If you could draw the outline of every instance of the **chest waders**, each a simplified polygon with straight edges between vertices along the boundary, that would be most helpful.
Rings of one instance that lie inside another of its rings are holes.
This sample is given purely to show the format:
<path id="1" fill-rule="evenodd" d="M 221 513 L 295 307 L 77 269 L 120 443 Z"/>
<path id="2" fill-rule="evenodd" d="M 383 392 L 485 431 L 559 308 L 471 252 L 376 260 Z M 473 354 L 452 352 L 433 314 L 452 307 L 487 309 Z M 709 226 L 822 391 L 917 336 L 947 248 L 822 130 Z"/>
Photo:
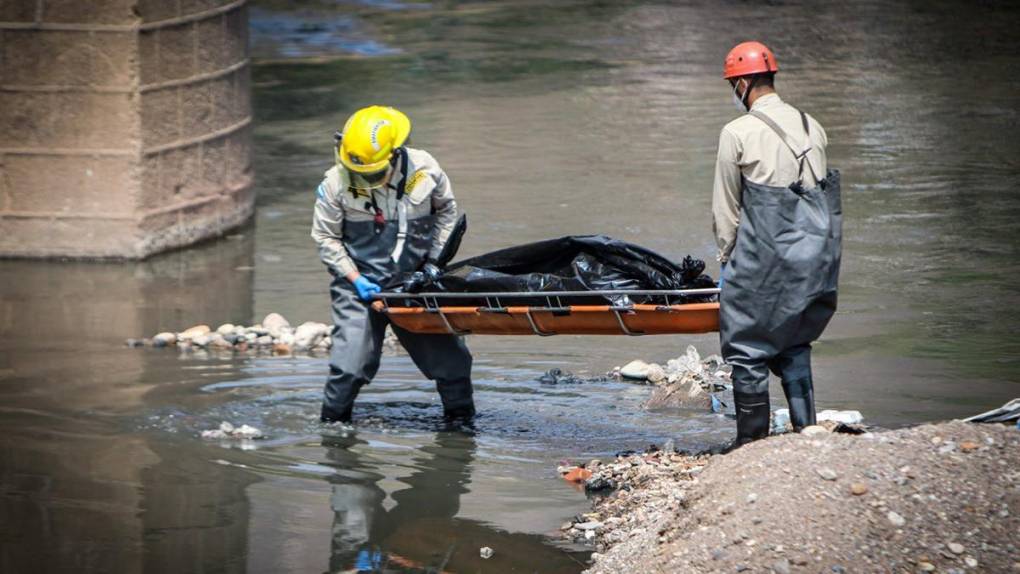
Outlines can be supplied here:
<path id="1" fill-rule="evenodd" d="M 799 152 L 787 134 L 764 113 L 752 110 L 752 114 L 775 132 L 798 161 L 800 168 L 798 181 L 787 187 L 766 186 L 743 180 L 740 221 L 735 245 L 726 268 L 720 308 L 720 338 L 723 357 L 733 368 L 732 378 L 737 419 L 737 445 L 768 436 L 770 417 L 768 382 L 769 371 L 781 377 L 784 393 L 789 403 L 791 421 L 795 430 L 815 423 L 815 417 L 810 359 L 811 343 L 820 336 L 836 309 L 838 277 L 841 257 L 842 220 L 839 171 L 831 170 L 811 190 L 802 186 L 804 163 L 814 175 L 814 169 L 807 158 L 810 146 Z M 801 113 L 806 136 L 808 132 L 807 117 Z"/>
<path id="2" fill-rule="evenodd" d="M 371 382 L 378 371 L 386 327 L 389 323 L 386 317 L 359 299 L 352 285 L 345 277 L 334 276 L 330 287 L 333 324 L 329 375 L 327 380 L 321 418 L 325 422 L 350 422 L 355 399 L 361 387 Z M 419 269 L 425 261 L 432 243 L 434 214 L 411 218 L 409 200 L 405 192 L 408 168 L 407 152 L 403 150 L 401 180 L 396 192 L 396 207 L 389 220 L 378 206 L 373 196 L 366 200 L 366 211 L 375 211 L 375 220 L 344 221 L 343 243 L 361 273 L 384 288 Z M 416 365 L 426 377 L 435 381 L 447 418 L 469 418 L 474 415 L 471 378 L 472 357 L 461 338 L 453 335 L 427 335 L 411 333 L 393 325 L 392 329 Z M 362 196 L 353 191 L 357 202 Z"/>

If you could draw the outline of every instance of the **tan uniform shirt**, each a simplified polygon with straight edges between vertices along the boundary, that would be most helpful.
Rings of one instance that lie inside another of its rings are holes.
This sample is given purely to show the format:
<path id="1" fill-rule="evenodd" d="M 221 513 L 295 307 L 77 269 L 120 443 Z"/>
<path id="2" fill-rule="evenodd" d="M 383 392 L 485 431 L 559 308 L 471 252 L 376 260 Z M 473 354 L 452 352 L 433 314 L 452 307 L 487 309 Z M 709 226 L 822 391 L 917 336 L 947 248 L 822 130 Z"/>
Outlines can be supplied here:
<path id="1" fill-rule="evenodd" d="M 745 114 L 728 123 L 720 134 L 713 193 L 713 228 L 719 249 L 718 260 L 723 263 L 727 261 L 736 241 L 742 194 L 742 178 L 757 184 L 779 187 L 785 187 L 798 180 L 799 163 L 789 149 L 772 129 L 758 118 Z M 756 99 L 751 110 L 765 113 L 788 134 L 789 138 L 801 149 L 810 145 L 803 171 L 803 185 L 809 189 L 817 184 L 816 178 L 824 178 L 827 166 L 826 153 L 827 137 L 821 125 L 808 114 L 810 144 L 807 143 L 800 112 L 782 101 L 777 94 L 769 94 Z"/>
<path id="2" fill-rule="evenodd" d="M 375 216 L 374 210 L 366 205 L 371 196 L 366 195 L 355 200 L 350 192 L 347 171 L 335 166 L 326 172 L 317 192 L 311 235 L 318 245 L 322 262 L 343 277 L 359 270 L 342 242 L 344 221 L 372 221 Z M 449 179 L 436 160 L 426 151 L 407 147 L 410 174 L 403 199 L 407 206 L 407 217 L 412 220 L 434 214 L 435 218 L 432 233 L 432 243 L 428 255 L 430 259 L 437 259 L 450 236 L 458 218 L 458 209 Z M 376 202 L 389 221 L 396 212 L 397 194 L 396 186 L 403 174 L 397 169 L 386 188 L 375 192 Z"/>

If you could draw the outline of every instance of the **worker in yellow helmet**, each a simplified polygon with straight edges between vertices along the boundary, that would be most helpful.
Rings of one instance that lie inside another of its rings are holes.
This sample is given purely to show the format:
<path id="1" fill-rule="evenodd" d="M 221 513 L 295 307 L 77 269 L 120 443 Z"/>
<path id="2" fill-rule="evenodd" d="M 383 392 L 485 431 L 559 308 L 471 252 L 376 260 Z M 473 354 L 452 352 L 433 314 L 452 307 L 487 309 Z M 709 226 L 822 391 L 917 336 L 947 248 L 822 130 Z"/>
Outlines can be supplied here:
<path id="1" fill-rule="evenodd" d="M 325 422 L 350 422 L 354 401 L 361 387 L 370 382 L 378 371 L 387 318 L 369 307 L 375 293 L 417 270 L 436 277 L 439 271 L 436 264 L 452 234 L 459 215 L 449 179 L 434 158 L 428 152 L 407 146 L 412 124 L 406 115 L 392 107 L 372 106 L 355 111 L 338 134 L 335 149 L 336 162 L 318 188 L 311 235 L 318 244 L 320 257 L 332 276 L 333 342 L 321 418 Z M 392 324 L 393 331 L 425 376 L 436 381 L 446 419 L 470 419 L 474 414 L 471 377 L 472 357 L 461 337 L 450 335 L 426 335 L 411 333 Z"/>

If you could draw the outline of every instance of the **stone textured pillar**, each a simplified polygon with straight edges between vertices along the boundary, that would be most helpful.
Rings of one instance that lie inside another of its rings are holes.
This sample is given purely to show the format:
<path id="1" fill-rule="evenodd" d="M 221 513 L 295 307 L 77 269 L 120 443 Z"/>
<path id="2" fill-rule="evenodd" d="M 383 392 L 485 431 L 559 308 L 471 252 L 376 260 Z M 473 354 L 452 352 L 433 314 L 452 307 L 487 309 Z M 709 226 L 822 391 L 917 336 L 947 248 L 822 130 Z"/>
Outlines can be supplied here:
<path id="1" fill-rule="evenodd" d="M 250 157 L 251 114 L 246 0 L 0 0 L 0 256 L 138 258 L 221 234 L 251 217 L 254 203 Z"/>

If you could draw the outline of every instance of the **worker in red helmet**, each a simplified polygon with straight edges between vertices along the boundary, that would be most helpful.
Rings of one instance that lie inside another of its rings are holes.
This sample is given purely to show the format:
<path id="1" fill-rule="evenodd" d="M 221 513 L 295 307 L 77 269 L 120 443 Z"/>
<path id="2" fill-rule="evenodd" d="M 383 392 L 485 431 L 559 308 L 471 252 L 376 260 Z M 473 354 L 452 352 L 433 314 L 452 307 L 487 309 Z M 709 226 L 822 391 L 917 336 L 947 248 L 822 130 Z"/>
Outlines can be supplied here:
<path id="1" fill-rule="evenodd" d="M 815 423 L 810 344 L 820 336 L 836 309 L 838 276 L 841 256 L 841 221 L 840 180 L 838 171 L 828 169 L 826 156 L 827 136 L 821 125 L 812 117 L 781 100 L 773 84 L 778 65 L 773 52 L 761 42 L 744 42 L 733 48 L 725 58 L 724 78 L 729 82 L 735 104 L 742 115 L 725 125 L 720 136 L 713 190 L 713 221 L 721 265 L 720 332 L 722 355 L 731 366 L 737 425 L 736 446 L 767 436 L 770 428 L 769 371 L 780 377 L 789 406 L 792 426 L 797 431 Z"/>

